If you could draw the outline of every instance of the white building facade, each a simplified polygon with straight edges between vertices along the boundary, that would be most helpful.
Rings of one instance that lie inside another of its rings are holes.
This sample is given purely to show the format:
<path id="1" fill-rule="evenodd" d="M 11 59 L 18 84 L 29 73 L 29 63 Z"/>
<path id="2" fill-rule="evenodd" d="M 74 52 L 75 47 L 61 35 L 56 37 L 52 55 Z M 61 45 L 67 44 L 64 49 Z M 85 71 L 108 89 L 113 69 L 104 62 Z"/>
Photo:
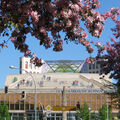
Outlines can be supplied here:
<path id="1" fill-rule="evenodd" d="M 25 74 L 25 71 L 32 73 L 48 73 L 46 72 L 53 73 L 61 72 L 64 73 L 62 72 L 78 73 L 94 73 L 98 74 L 101 73 L 101 66 L 99 62 L 100 61 L 97 61 L 92 64 L 87 63 L 85 60 L 54 60 L 52 61 L 48 60 L 46 61 L 42 60 L 42 61 L 44 64 L 40 67 L 35 66 L 35 65 L 30 62 L 30 58 L 23 57 L 21 58 L 20 59 L 20 74 Z"/>
<path id="2" fill-rule="evenodd" d="M 40 67 L 35 66 L 35 65 L 30 62 L 30 58 L 22 57 L 20 59 L 20 74 L 26 74 L 25 70 L 26 71 L 32 73 L 38 73 L 36 74 L 41 73 L 46 73 L 48 71 L 49 67 L 43 59 L 42 61 L 44 64 Z"/>

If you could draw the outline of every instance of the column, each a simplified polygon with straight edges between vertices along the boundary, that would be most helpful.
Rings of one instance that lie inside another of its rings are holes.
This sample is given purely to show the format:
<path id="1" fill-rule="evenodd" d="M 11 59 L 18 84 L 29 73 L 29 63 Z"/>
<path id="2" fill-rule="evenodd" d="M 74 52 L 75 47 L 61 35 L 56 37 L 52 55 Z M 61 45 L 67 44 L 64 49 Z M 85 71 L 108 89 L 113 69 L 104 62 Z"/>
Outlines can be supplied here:
<path id="1" fill-rule="evenodd" d="M 62 93 L 62 106 L 67 106 L 67 102 L 66 91 L 66 87 L 64 85 Z M 67 120 L 67 111 L 63 111 L 62 114 L 62 120 Z"/>
<path id="2" fill-rule="evenodd" d="M 24 120 L 27 120 L 27 115 L 25 110 L 24 116 Z"/>

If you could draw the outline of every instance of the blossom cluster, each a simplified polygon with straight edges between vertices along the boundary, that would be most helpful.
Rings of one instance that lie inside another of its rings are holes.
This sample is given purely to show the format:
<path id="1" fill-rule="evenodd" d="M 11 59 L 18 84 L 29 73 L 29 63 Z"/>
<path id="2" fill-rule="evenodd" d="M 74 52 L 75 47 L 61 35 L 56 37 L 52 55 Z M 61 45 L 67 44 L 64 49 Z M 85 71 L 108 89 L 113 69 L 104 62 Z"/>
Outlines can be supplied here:
<path id="1" fill-rule="evenodd" d="M 111 42 L 107 42 L 107 44 L 103 46 L 103 45 L 100 44 L 102 43 L 97 43 L 98 50 L 98 54 L 97 58 L 100 59 L 104 60 L 103 61 L 101 65 L 102 65 L 102 74 L 106 74 L 110 73 L 110 78 L 112 78 L 116 80 L 115 86 L 117 89 L 117 93 L 120 94 L 120 44 L 119 40 L 120 36 L 120 20 L 117 19 L 117 18 L 120 14 L 120 9 L 118 9 L 112 8 L 109 12 L 105 13 L 104 14 L 105 19 L 111 17 L 114 22 L 116 23 L 116 27 L 114 28 L 112 28 L 113 33 L 113 37 L 110 38 Z"/>
<path id="2" fill-rule="evenodd" d="M 102 65 L 101 63 L 102 67 L 102 74 L 106 74 L 110 73 L 110 78 L 112 78 L 116 80 L 115 86 L 118 88 L 117 91 L 120 95 L 120 42 L 116 42 L 115 39 L 112 38 L 111 41 L 112 39 L 112 44 L 111 44 L 108 42 L 106 46 L 106 52 L 108 53 L 104 54 L 99 54 L 98 58 L 103 60 Z"/>
<path id="3" fill-rule="evenodd" d="M 53 50 L 55 51 L 59 51 L 63 50 L 63 41 L 62 40 L 58 40 L 53 42 L 54 46 Z"/>

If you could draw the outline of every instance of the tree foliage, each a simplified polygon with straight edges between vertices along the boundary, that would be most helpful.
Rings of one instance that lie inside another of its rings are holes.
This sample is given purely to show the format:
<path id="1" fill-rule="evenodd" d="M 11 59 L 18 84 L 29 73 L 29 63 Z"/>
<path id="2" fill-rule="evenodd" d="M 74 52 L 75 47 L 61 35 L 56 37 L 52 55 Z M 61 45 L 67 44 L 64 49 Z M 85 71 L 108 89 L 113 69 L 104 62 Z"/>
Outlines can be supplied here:
<path id="1" fill-rule="evenodd" d="M 120 111 L 119 109 L 118 117 L 120 120 Z"/>
<path id="2" fill-rule="evenodd" d="M 84 103 L 83 107 L 79 108 L 81 109 L 77 111 L 77 116 L 81 118 L 83 119 L 81 120 L 88 120 L 89 118 L 89 113 L 88 104 L 86 103 Z"/>
<path id="3" fill-rule="evenodd" d="M 99 119 L 102 120 L 107 120 L 107 104 L 103 104 L 101 109 L 99 111 Z M 108 114 L 109 120 L 112 120 L 112 109 L 110 107 L 108 110 Z"/>
<path id="4" fill-rule="evenodd" d="M 88 31 L 91 35 L 99 38 L 101 36 L 102 32 L 104 29 L 104 24 L 107 19 L 107 18 L 111 18 L 117 25 L 118 23 L 117 16 L 119 16 L 120 14 L 120 9 L 116 8 L 111 8 L 110 11 L 106 11 L 104 14 L 99 13 L 97 9 L 101 6 L 99 0 L 36 0 L 1 0 L 0 5 L 0 33 L 2 37 L 7 36 L 10 38 L 7 40 L 1 41 L 0 47 L 1 45 L 2 49 L 3 47 L 7 47 L 7 41 L 10 39 L 13 43 L 16 49 L 20 50 L 20 52 L 23 52 L 25 56 L 30 56 L 32 62 L 36 65 L 41 67 L 42 63 L 41 59 L 38 59 L 34 53 L 33 55 L 29 49 L 29 46 L 25 43 L 27 34 L 29 33 L 40 41 L 40 45 L 42 45 L 47 49 L 51 47 L 53 47 L 54 52 L 55 51 L 60 51 L 63 49 L 62 44 L 63 46 L 63 41 L 64 39 L 67 43 L 70 41 L 75 43 L 76 44 L 80 44 L 84 45 L 89 53 L 93 52 L 93 49 L 91 44 L 87 37 L 87 33 L 84 28 L 79 24 L 84 21 L 84 27 L 88 29 Z M 61 39 L 61 32 L 65 33 L 65 37 Z M 99 46 L 99 43 L 97 42 L 97 46 Z M 105 49 L 105 47 L 102 48 Z"/>
<path id="5" fill-rule="evenodd" d="M 117 39 L 119 40 L 120 36 L 120 22 L 117 21 L 117 23 L 118 23 L 114 29 L 111 30 L 114 32 L 114 33 L 115 38 L 114 38 L 111 38 L 112 43 L 111 44 L 108 42 L 107 41 L 106 52 L 105 54 L 102 49 L 102 44 L 101 46 L 98 51 L 99 51 L 98 54 L 97 58 L 100 59 L 104 60 L 103 61 L 101 64 L 102 68 L 102 74 L 103 74 L 107 75 L 106 74 L 110 73 L 110 78 L 113 78 L 116 82 L 113 83 L 112 88 L 114 89 L 114 93 L 112 93 L 112 96 L 117 98 L 118 100 L 118 106 L 120 106 L 120 99 L 119 101 L 120 97 L 119 98 L 120 94 L 120 42 L 114 39 L 116 38 Z"/>
<path id="6" fill-rule="evenodd" d="M 7 104 L 4 102 L 3 101 L 1 105 L 0 103 L 0 120 L 10 120 L 10 114 L 9 113 Z"/>
<path id="7" fill-rule="evenodd" d="M 110 73 L 110 78 L 112 78 L 116 80 L 116 82 L 112 85 L 117 88 L 117 93 L 119 93 L 120 95 L 120 42 L 118 42 L 114 39 L 111 40 L 115 43 L 112 43 L 110 46 L 110 43 L 107 44 L 106 49 L 107 53 L 103 55 L 100 51 L 100 55 L 99 53 L 98 58 L 103 59 L 104 62 L 102 62 L 102 73 L 106 75 L 106 74 Z"/>
<path id="8" fill-rule="evenodd" d="M 78 110 L 77 111 L 77 116 L 78 118 L 82 118 L 82 120 L 88 120 L 89 118 L 89 114 L 90 116 L 90 119 L 93 120 L 97 119 L 102 120 L 107 120 L 107 104 L 103 104 L 101 109 L 99 111 L 99 115 L 96 115 L 96 113 L 92 113 L 90 110 L 89 112 L 89 108 L 87 103 L 84 103 L 83 107 L 82 107 Z M 112 120 L 112 109 L 110 108 L 108 108 L 108 112 L 109 120 Z M 90 114 L 88 113 L 90 112 Z"/>

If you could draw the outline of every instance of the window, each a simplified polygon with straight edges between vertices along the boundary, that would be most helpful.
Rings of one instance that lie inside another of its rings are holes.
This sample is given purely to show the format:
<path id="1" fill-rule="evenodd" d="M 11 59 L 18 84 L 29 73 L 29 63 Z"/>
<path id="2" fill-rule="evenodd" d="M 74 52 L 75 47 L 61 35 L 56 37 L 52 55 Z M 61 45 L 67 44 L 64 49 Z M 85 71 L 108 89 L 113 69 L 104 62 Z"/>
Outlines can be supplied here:
<path id="1" fill-rule="evenodd" d="M 93 64 L 89 64 L 89 69 L 91 69 L 92 65 Z"/>
<path id="2" fill-rule="evenodd" d="M 34 69 L 36 69 L 36 66 L 34 64 Z"/>
<path id="3" fill-rule="evenodd" d="M 25 69 L 28 69 L 28 62 L 26 60 L 25 65 Z"/>
<path id="4" fill-rule="evenodd" d="M 95 64 L 93 64 L 93 69 L 95 69 Z"/>
<path id="5" fill-rule="evenodd" d="M 32 64 L 30 62 L 29 66 L 31 70 L 32 68 Z"/>
<path id="6" fill-rule="evenodd" d="M 96 68 L 97 70 L 99 65 L 97 64 L 96 64 Z"/>

